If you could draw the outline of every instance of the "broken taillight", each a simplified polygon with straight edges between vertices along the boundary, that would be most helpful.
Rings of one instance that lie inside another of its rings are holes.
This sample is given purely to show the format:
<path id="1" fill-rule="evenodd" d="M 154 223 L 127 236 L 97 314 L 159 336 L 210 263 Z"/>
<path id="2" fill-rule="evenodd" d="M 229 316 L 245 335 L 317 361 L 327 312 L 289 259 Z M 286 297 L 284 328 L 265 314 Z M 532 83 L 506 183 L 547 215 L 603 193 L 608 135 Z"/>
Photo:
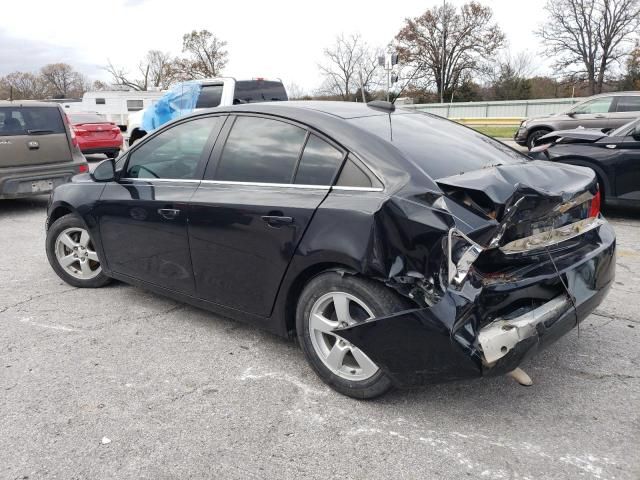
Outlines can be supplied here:
<path id="1" fill-rule="evenodd" d="M 601 206 L 601 196 L 599 188 L 591 201 L 589 213 L 589 217 L 596 217 L 600 214 Z"/>

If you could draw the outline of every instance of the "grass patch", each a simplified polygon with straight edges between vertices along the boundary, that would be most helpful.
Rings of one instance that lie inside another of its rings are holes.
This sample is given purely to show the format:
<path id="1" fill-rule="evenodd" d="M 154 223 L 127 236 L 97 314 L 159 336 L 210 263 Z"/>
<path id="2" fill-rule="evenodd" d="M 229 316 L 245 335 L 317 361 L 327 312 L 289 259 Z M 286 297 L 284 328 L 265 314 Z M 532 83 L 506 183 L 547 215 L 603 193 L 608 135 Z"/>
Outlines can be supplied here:
<path id="1" fill-rule="evenodd" d="M 512 138 L 519 127 L 515 125 L 513 126 L 470 126 L 470 127 L 482 133 L 492 137 L 501 138 Z"/>

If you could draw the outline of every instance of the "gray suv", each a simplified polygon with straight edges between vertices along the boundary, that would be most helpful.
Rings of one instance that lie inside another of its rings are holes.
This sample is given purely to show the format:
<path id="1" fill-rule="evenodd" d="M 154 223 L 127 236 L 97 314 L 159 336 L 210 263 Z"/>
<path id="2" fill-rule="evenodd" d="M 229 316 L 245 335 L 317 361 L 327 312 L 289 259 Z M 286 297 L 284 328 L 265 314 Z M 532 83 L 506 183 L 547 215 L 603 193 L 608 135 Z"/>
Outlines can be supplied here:
<path id="1" fill-rule="evenodd" d="M 79 148 L 70 128 L 65 114 L 58 104 L 32 101 L 0 101 L 0 199 L 13 198 L 49 193 L 58 185 L 68 182 L 75 174 L 89 172 L 89 167 Z"/>
<path id="2" fill-rule="evenodd" d="M 539 138 L 553 131 L 574 129 L 579 127 L 609 130 L 615 129 L 640 116 L 640 92 L 619 92 L 602 94 L 590 97 L 574 105 L 567 111 L 542 117 L 529 118 L 523 121 L 513 139 L 521 146 L 527 146 L 530 150 Z"/>

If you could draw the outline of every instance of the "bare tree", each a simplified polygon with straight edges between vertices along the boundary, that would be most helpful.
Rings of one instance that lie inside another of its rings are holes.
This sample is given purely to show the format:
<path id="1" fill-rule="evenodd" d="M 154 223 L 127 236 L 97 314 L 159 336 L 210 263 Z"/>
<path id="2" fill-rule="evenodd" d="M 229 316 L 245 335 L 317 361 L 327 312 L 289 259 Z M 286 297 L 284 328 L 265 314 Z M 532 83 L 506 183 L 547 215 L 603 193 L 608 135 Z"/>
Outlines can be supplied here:
<path id="1" fill-rule="evenodd" d="M 545 9 L 548 15 L 545 23 L 536 33 L 545 43 L 546 53 L 556 59 L 555 68 L 564 75 L 584 76 L 589 85 L 590 94 L 601 93 L 608 71 L 613 63 L 618 62 L 625 53 L 625 47 L 640 26 L 640 0 L 548 0 Z"/>
<path id="2" fill-rule="evenodd" d="M 535 70 L 534 56 L 529 52 L 524 51 L 514 54 L 506 50 L 497 57 L 496 61 L 489 66 L 486 75 L 489 89 L 492 99 L 499 100 L 505 100 L 528 99 L 531 95 L 532 84 L 530 78 L 533 74 Z"/>
<path id="3" fill-rule="evenodd" d="M 175 60 L 172 60 L 170 54 L 156 50 L 150 50 L 140 62 L 138 66 L 139 77 L 134 78 L 124 69 L 113 65 L 110 60 L 105 68 L 112 77 L 113 83 L 117 86 L 135 90 L 145 91 L 152 87 L 163 89 L 168 88 L 169 85 L 176 80 L 177 75 L 175 67 Z"/>
<path id="4" fill-rule="evenodd" d="M 396 37 L 398 51 L 405 63 L 413 67 L 412 77 L 425 87 L 435 85 L 441 99 L 455 90 L 469 75 L 481 72 L 488 59 L 504 45 L 505 36 L 497 24 L 493 23 L 493 14 L 491 8 L 483 6 L 474 1 L 460 7 L 459 11 L 450 3 L 431 8 L 421 15 L 412 19 L 406 19 L 405 24 Z"/>
<path id="5" fill-rule="evenodd" d="M 55 63 L 46 65 L 40 71 L 42 78 L 49 91 L 48 93 L 55 98 L 68 98 L 71 96 L 82 96 L 85 90 L 87 82 L 83 75 L 76 71 L 69 65 L 65 63 Z"/>
<path id="6" fill-rule="evenodd" d="M 227 42 L 223 41 L 207 30 L 195 31 L 195 30 L 183 36 L 183 53 L 187 54 L 186 58 L 176 59 L 175 64 L 175 70 L 185 79 L 194 79 L 215 77 L 221 74 L 228 61 L 228 53 L 226 49 Z"/>
<path id="7" fill-rule="evenodd" d="M 355 93 L 361 86 L 366 90 L 373 85 L 377 68 L 377 52 L 369 47 L 358 34 L 347 36 L 343 35 L 338 36 L 333 46 L 324 50 L 325 62 L 318 66 L 324 78 L 324 82 L 321 88 L 321 93 L 338 97 L 344 100 L 354 100 Z M 362 74 L 362 85 L 360 85 L 360 74 Z"/>
<path id="8" fill-rule="evenodd" d="M 41 76 L 26 72 L 14 72 L 7 75 L 0 80 L 0 84 L 7 93 L 2 94 L 17 100 L 26 99 L 42 99 L 48 97 L 48 88 Z"/>
<path id="9" fill-rule="evenodd" d="M 295 100 L 304 98 L 306 95 L 305 91 L 297 84 L 293 82 L 292 82 L 287 85 L 286 89 L 288 96 L 289 100 Z"/>

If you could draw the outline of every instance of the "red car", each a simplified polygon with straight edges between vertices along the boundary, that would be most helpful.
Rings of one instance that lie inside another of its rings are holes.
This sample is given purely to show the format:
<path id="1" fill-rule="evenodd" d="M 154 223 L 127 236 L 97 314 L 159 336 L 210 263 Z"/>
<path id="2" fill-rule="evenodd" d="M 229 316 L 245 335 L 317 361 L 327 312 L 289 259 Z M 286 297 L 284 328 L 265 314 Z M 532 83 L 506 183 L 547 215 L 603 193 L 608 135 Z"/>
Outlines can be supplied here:
<path id="1" fill-rule="evenodd" d="M 101 115 L 94 113 L 72 113 L 68 114 L 69 120 L 72 130 L 76 137 L 79 146 L 83 154 L 106 154 L 109 158 L 114 158 L 118 155 L 123 143 L 123 138 L 119 127 L 114 123 L 108 121 Z"/>

